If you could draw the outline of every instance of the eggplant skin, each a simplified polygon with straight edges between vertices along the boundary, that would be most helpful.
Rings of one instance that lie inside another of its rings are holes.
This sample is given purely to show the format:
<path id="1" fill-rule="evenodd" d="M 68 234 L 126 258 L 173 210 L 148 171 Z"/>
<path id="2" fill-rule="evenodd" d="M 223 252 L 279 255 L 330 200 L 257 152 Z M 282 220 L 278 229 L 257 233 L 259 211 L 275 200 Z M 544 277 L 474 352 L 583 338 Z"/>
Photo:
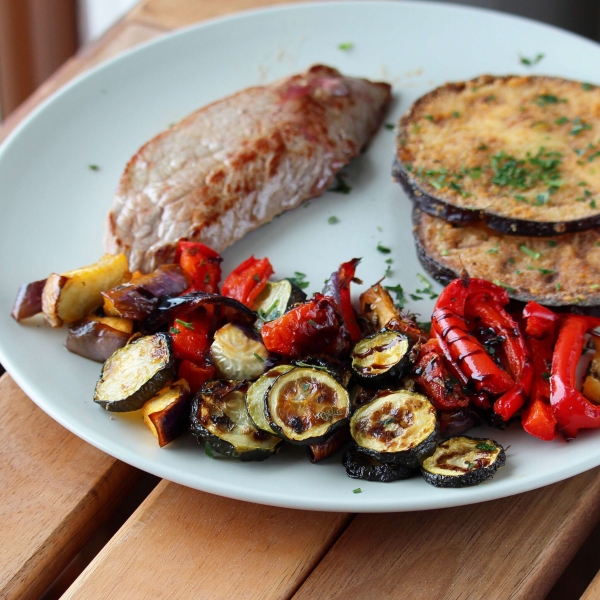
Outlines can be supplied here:
<path id="1" fill-rule="evenodd" d="M 421 474 L 426 482 L 436 487 L 447 488 L 461 488 L 477 485 L 493 477 L 497 469 L 505 465 L 506 461 L 505 449 L 494 440 L 487 438 L 474 438 L 467 436 L 459 436 L 461 437 L 450 438 L 441 443 L 429 459 L 431 461 L 436 460 L 438 452 L 454 442 L 463 440 L 474 445 L 476 443 L 494 445 L 499 451 L 495 459 L 488 466 L 475 466 L 470 470 L 453 475 L 446 475 L 431 472 L 428 468 L 428 461 L 423 461 L 421 468 Z"/>
<path id="2" fill-rule="evenodd" d="M 565 311 L 600 316 L 600 290 L 597 286 L 600 270 L 597 266 L 600 260 L 600 235 L 594 230 L 547 238 L 503 236 L 480 223 L 462 226 L 457 226 L 425 213 L 415 206 L 412 214 L 414 243 L 418 258 L 426 271 L 437 281 L 444 285 L 459 277 L 463 269 L 472 277 L 478 277 L 501 282 L 506 288 L 515 305 L 533 300 L 558 312 Z M 539 257 L 534 259 L 523 251 L 523 247 L 539 253 Z"/>
<path id="3" fill-rule="evenodd" d="M 418 471 L 418 469 L 407 467 L 403 465 L 383 463 L 362 452 L 357 445 L 347 449 L 343 457 L 343 464 L 349 477 L 374 482 L 378 482 L 387 483 L 399 480 L 404 480 L 413 477 Z"/>

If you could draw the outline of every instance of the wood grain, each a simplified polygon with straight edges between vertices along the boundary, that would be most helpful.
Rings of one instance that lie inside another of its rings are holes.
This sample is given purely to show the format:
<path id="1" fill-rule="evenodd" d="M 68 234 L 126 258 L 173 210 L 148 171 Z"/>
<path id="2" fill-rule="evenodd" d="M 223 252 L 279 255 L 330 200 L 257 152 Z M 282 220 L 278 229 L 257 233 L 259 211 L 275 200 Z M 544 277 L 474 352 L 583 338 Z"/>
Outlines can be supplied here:
<path id="1" fill-rule="evenodd" d="M 180 600 L 206 598 L 216 600 L 289 598 L 318 563 L 352 518 L 348 515 L 289 510 L 258 505 L 214 496 L 162 481 L 123 527 L 69 589 L 61 600 L 101 598 L 107 600 L 158 598 Z"/>
<path id="2" fill-rule="evenodd" d="M 89 537 L 117 505 L 137 481 L 140 472 L 104 454 L 81 440 L 56 423 L 27 398 L 6 373 L 0 379 L 0 413 L 2 417 L 3 442 L 0 448 L 0 580 L 0 598 L 24 600 L 37 598 L 72 559 Z"/>
<path id="3" fill-rule="evenodd" d="M 443 510 L 389 515 L 359 515 L 292 599 L 299 600 L 362 598 L 428 600 L 482 598 L 489 600 L 511 599 L 536 600 L 545 596 L 600 517 L 600 468 L 571 479 L 533 492 L 482 504 Z"/>
<path id="4" fill-rule="evenodd" d="M 135 7 L 126 19 L 148 24 L 153 26 L 166 27 L 170 29 L 186 26 L 204 20 L 242 11 L 280 4 L 290 3 L 294 0 L 229 0 L 225 2 L 221 0 L 146 0 Z"/>
<path id="5" fill-rule="evenodd" d="M 598 573 L 586 590 L 584 594 L 581 598 L 581 600 L 600 600 L 600 573 Z"/>

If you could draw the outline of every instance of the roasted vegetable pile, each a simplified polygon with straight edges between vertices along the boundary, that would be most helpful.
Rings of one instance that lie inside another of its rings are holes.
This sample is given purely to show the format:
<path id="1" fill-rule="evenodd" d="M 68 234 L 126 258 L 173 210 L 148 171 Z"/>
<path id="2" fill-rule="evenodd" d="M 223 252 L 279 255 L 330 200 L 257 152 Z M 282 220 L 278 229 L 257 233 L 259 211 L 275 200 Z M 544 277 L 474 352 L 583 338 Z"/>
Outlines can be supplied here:
<path id="1" fill-rule="evenodd" d="M 288 444 L 305 445 L 310 460 L 315 463 L 339 451 L 349 477 L 386 482 L 421 474 L 432 485 L 444 487 L 472 486 L 492 476 L 505 461 L 505 450 L 493 439 L 469 438 L 462 434 L 480 424 L 501 425 L 520 418 L 526 432 L 547 441 L 559 434 L 572 440 L 582 428 L 600 427 L 600 344 L 587 372 L 582 392 L 577 389 L 576 370 L 586 343 L 600 319 L 554 312 L 530 301 L 523 311 L 509 313 L 507 290 L 488 281 L 464 276 L 451 282 L 438 297 L 428 328 L 397 307 L 381 281 L 361 294 L 358 311 L 353 307 L 350 290 L 359 259 L 344 263 L 328 279 L 322 292 L 307 298 L 301 278 L 270 281 L 274 271 L 268 259 L 248 258 L 221 282 L 221 256 L 199 243 L 179 242 L 175 264 L 162 266 L 151 274 L 129 273 L 124 257 L 107 255 L 93 265 L 21 287 L 12 314 L 18 321 L 42 312 L 50 327 L 68 326 L 67 349 L 104 363 L 93 401 L 111 412 L 139 411 L 162 447 L 189 429 L 211 457 L 216 454 L 244 460 L 264 460 Z"/>

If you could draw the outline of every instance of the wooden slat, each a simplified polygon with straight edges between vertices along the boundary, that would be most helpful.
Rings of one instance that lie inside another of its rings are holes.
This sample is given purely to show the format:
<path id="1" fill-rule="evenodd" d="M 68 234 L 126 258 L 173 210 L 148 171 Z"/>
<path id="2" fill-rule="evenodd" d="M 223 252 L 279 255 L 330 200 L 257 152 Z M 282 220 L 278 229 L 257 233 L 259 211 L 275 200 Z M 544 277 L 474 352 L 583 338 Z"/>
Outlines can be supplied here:
<path id="1" fill-rule="evenodd" d="M 571 479 L 530 493 L 476 505 L 451 509 L 390 515 L 358 515 L 292 600 L 363 598 L 425 600 L 483 598 L 487 600 L 534 600 L 543 599 L 600 517 L 600 468 Z"/>
<path id="2" fill-rule="evenodd" d="M 27 398 L 6 373 L 0 379 L 0 413 L 2 417 L 2 444 L 0 448 L 0 573 L 0 598 L 24 600 L 38 598 L 138 480 L 139 471 L 120 462 L 97 450 L 73 435 L 56 423 Z"/>
<path id="3" fill-rule="evenodd" d="M 279 509 L 217 497 L 163 481 L 157 487 L 123 527 L 69 589 L 61 600 L 100 598 L 105 600 L 126 598 L 130 600 L 154 598 L 183 600 L 205 598 L 213 600 L 285 598 L 290 597 L 327 551 L 352 518 L 348 515 Z"/>
<path id="4" fill-rule="evenodd" d="M 225 1 L 221 0 L 146 0 L 134 8 L 127 18 L 138 22 L 142 22 L 154 26 L 166 27 L 170 29 L 189 25 L 199 21 L 237 12 L 267 6 L 289 3 L 295 0 L 229 0 Z"/>
<path id="5" fill-rule="evenodd" d="M 600 600 L 600 573 L 598 573 L 586 590 L 584 594 L 581 598 L 581 600 Z"/>

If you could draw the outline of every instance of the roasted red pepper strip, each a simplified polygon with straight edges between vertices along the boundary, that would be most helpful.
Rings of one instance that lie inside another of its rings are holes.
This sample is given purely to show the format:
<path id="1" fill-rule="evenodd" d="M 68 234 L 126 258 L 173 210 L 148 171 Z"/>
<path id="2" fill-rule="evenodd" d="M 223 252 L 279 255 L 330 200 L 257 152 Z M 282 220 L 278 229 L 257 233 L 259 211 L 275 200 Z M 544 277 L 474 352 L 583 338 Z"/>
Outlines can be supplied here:
<path id="1" fill-rule="evenodd" d="M 186 380 L 190 388 L 191 394 L 196 394 L 205 383 L 215 378 L 215 366 L 206 359 L 201 363 L 195 363 L 189 360 L 183 360 L 180 365 L 178 371 L 178 378 Z"/>
<path id="2" fill-rule="evenodd" d="M 264 324 L 261 333 L 265 346 L 269 351 L 296 358 L 320 351 L 337 337 L 341 326 L 341 319 L 334 299 L 320 294 L 315 294 L 314 298 L 289 311 L 279 318 Z"/>
<path id="3" fill-rule="evenodd" d="M 210 349 L 210 338 L 212 319 L 210 315 L 206 314 L 197 315 L 191 314 L 182 319 L 176 319 L 172 324 L 170 331 L 173 342 L 173 351 L 176 359 L 186 359 L 198 363 L 204 363 Z"/>
<path id="4" fill-rule="evenodd" d="M 529 400 L 522 411 L 521 420 L 523 428 L 527 433 L 546 441 L 550 441 L 555 438 L 557 433 L 556 420 L 550 404 L 550 376 L 553 350 L 556 339 L 559 316 L 547 309 L 530 300 L 525 307 L 523 313 L 526 325 L 525 330 L 526 341 L 532 358 L 534 375 Z"/>
<path id="5" fill-rule="evenodd" d="M 182 268 L 190 278 L 192 282 L 186 293 L 201 291 L 211 293 L 219 293 L 218 287 L 221 277 L 221 271 L 220 264 L 222 260 L 221 256 L 209 247 L 197 242 L 179 241 L 176 253 L 176 261 Z"/>
<path id="6" fill-rule="evenodd" d="M 586 332 L 600 325 L 600 319 L 575 315 L 567 315 L 562 319 L 552 361 L 552 371 L 550 381 L 550 402 L 557 421 L 558 428 L 567 440 L 573 440 L 580 429 L 600 427 L 600 405 L 595 405 L 584 397 L 576 388 L 576 369 L 584 347 Z"/>
<path id="7" fill-rule="evenodd" d="M 463 393 L 461 383 L 448 372 L 443 360 L 443 355 L 437 338 L 433 338 L 423 345 L 413 371 L 415 383 L 422 389 L 438 410 L 449 410 L 469 406 L 470 398 Z"/>
<path id="8" fill-rule="evenodd" d="M 494 402 L 494 412 L 501 417 L 504 421 L 508 421 L 524 404 L 529 395 L 533 379 L 533 366 L 528 348 L 518 325 L 506 311 L 486 295 L 482 295 L 472 298 L 467 304 L 467 316 L 483 327 L 492 329 L 495 335 L 502 340 L 500 344 L 505 356 L 509 373 L 514 381 L 514 385 Z"/>
<path id="9" fill-rule="evenodd" d="M 268 279 L 274 272 L 268 258 L 257 259 L 252 256 L 242 263 L 231 272 L 224 281 L 222 287 L 222 294 L 229 297 L 236 299 L 251 308 L 255 299 L 264 288 Z"/>
<path id="10" fill-rule="evenodd" d="M 510 376 L 494 362 L 477 339 L 469 333 L 465 317 L 466 303 L 473 297 L 483 295 L 501 307 L 508 303 L 508 295 L 504 289 L 485 280 L 477 279 L 458 279 L 451 282 L 441 293 L 432 316 L 432 329 L 448 362 L 463 374 L 463 380 L 473 380 L 476 390 L 496 395 L 503 394 L 514 387 L 514 382 Z"/>
<path id="11" fill-rule="evenodd" d="M 360 280 L 355 280 L 354 278 L 356 267 L 361 260 L 356 258 L 348 262 L 342 264 L 338 270 L 331 275 L 324 288 L 323 294 L 334 298 L 337 304 L 347 330 L 353 343 L 357 342 L 362 338 L 362 334 L 356 318 L 356 315 L 352 306 L 350 294 L 350 283 L 354 281 L 361 284 Z"/>

